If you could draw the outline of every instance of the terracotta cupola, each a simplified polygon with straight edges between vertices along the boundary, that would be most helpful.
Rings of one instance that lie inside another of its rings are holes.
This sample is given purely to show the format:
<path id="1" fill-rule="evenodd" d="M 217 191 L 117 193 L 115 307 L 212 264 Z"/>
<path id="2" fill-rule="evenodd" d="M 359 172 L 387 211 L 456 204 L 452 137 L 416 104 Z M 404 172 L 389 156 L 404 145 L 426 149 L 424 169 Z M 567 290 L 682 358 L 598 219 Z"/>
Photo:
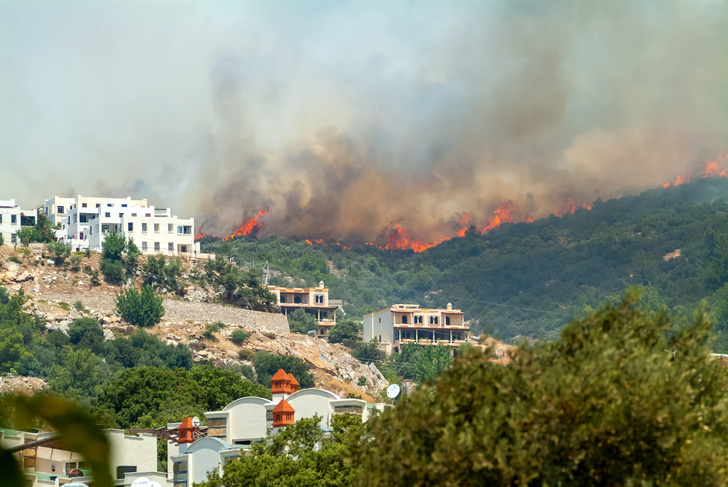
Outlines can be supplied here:
<path id="1" fill-rule="evenodd" d="M 271 391 L 273 395 L 282 394 L 286 395 L 291 393 L 290 380 L 289 374 L 286 373 L 283 369 L 279 369 L 272 378 L 272 386 Z"/>
<path id="2" fill-rule="evenodd" d="M 286 374 L 288 375 L 290 382 L 290 392 L 293 393 L 297 392 L 300 388 L 300 385 L 293 375 L 290 373 Z"/>
<path id="3" fill-rule="evenodd" d="M 194 442 L 194 428 L 193 423 L 191 417 L 186 417 L 177 429 L 178 431 L 178 438 L 177 443 L 182 444 L 190 443 Z"/>
<path id="4" fill-rule="evenodd" d="M 272 426 L 275 428 L 280 427 L 284 427 L 294 423 L 295 419 L 294 420 L 295 411 L 285 399 L 282 399 L 278 404 L 272 411 L 273 415 L 273 421 Z"/>

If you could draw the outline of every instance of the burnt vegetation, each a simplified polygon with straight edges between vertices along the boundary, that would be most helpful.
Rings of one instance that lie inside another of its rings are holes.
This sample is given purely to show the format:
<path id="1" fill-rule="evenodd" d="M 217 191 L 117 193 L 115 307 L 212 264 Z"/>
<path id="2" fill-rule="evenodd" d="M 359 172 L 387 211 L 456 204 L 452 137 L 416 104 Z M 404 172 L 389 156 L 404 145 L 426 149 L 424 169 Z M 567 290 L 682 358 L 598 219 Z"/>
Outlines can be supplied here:
<path id="1" fill-rule="evenodd" d="M 444 307 L 449 302 L 464 311 L 475 333 L 486 331 L 507 340 L 523 336 L 551 339 L 575 316 L 582 316 L 606 300 L 617 300 L 628 287 L 641 286 L 647 308 L 656 311 L 664 307 L 676 317 L 676 327 L 688 321 L 697 307 L 705 299 L 718 338 L 714 346 L 716 351 L 728 351 L 728 204 L 728 181 L 722 178 L 705 178 L 675 187 L 654 189 L 639 195 L 595 202 L 592 210 L 579 209 L 562 217 L 553 216 L 530 223 L 505 224 L 483 236 L 473 231 L 420 253 L 409 251 L 383 251 L 368 245 L 351 246 L 314 244 L 275 237 L 258 239 L 245 236 L 226 241 L 205 237 L 202 250 L 235 257 L 236 261 L 262 274 L 265 261 L 273 269 L 268 283 L 287 286 L 315 285 L 323 279 L 332 298 L 343 299 L 347 317 L 359 317 L 398 302 L 411 302 L 430 307 Z"/>

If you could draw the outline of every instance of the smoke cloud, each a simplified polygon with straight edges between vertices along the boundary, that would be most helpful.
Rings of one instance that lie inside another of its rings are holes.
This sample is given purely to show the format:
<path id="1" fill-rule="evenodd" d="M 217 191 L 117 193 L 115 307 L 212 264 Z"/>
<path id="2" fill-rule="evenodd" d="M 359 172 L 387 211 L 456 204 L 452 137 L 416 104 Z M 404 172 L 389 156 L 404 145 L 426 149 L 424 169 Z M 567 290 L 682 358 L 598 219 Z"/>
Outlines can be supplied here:
<path id="1" fill-rule="evenodd" d="M 728 50 L 728 3 L 706 0 L 654 2 L 539 1 L 433 2 L 219 2 L 81 3 L 61 5 L 25 1 L 0 4 L 0 72 L 4 73 L 0 101 L 0 196 L 34 206 L 58 193 L 147 197 L 157 206 L 171 206 L 179 216 L 195 216 L 207 232 L 225 236 L 266 206 L 270 209 L 261 233 L 295 237 L 381 242 L 398 221 L 414 238 L 431 241 L 454 235 L 464 212 L 483 228 L 501 200 L 517 203 L 516 220 L 550 215 L 572 198 L 576 206 L 661 185 L 690 168 L 717 157 L 728 143 Z"/>

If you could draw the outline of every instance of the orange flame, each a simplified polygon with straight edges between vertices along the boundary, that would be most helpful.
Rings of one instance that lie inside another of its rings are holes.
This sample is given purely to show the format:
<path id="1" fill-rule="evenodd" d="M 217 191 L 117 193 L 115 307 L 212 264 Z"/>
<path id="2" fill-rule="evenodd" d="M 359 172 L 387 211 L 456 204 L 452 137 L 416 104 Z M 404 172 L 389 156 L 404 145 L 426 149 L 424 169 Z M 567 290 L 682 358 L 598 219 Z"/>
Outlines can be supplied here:
<path id="1" fill-rule="evenodd" d="M 694 176 L 692 170 L 686 170 L 684 174 L 677 177 L 674 183 L 667 182 L 662 185 L 663 189 L 672 186 L 670 185 L 678 186 L 682 184 L 688 183 L 694 179 L 698 178 L 719 177 L 728 177 L 728 158 L 725 154 L 721 154 L 716 161 L 709 161 L 703 171 Z"/>
<path id="2" fill-rule="evenodd" d="M 419 253 L 427 249 L 435 246 L 442 242 L 443 240 L 431 243 L 423 243 L 423 242 L 411 239 L 402 226 L 401 222 L 397 221 L 394 228 L 389 233 L 387 237 L 387 243 L 384 248 L 386 250 L 406 250 L 410 249 L 417 253 Z"/>
<path id="3" fill-rule="evenodd" d="M 510 212 L 518 210 L 518 206 L 513 202 L 509 200 L 501 202 L 496 210 L 494 210 L 494 214 L 490 219 L 488 225 L 483 228 L 482 233 L 485 234 L 494 229 L 499 227 L 503 223 L 508 223 L 513 222 L 513 216 L 510 215 Z"/>
<path id="4" fill-rule="evenodd" d="M 264 223 L 260 220 L 269 213 L 269 210 L 266 206 L 266 208 L 259 210 L 256 216 L 247 220 L 236 230 L 229 236 L 223 239 L 228 241 L 237 236 L 245 236 L 243 235 L 257 236 Z"/>
<path id="5" fill-rule="evenodd" d="M 456 234 L 457 237 L 464 237 L 470 223 L 470 215 L 466 213 L 464 213 L 460 220 L 459 225 L 461 227 Z"/>

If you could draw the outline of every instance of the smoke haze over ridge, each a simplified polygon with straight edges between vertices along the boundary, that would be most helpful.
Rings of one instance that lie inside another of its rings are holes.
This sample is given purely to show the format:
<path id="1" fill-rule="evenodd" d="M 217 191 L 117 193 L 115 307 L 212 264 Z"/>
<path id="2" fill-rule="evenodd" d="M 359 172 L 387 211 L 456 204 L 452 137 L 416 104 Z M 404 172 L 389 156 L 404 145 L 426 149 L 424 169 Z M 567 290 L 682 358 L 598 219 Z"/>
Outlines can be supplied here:
<path id="1" fill-rule="evenodd" d="M 306 238 L 375 240 L 397 220 L 416 238 L 434 240 L 453 235 L 463 211 L 482 224 L 504 198 L 515 201 L 524 215 L 546 216 L 572 197 L 577 205 L 657 186 L 697 164 L 703 164 L 728 146 L 728 28 L 728 4 L 719 1 L 611 2 L 486 1 L 482 2 L 67 2 L 0 2 L 0 199 L 15 198 L 28 207 L 54 195 L 73 194 L 148 197 L 156 206 L 171 206 L 178 216 L 194 215 L 210 233 L 225 234 L 264 207 L 270 207 L 263 233 Z"/>

